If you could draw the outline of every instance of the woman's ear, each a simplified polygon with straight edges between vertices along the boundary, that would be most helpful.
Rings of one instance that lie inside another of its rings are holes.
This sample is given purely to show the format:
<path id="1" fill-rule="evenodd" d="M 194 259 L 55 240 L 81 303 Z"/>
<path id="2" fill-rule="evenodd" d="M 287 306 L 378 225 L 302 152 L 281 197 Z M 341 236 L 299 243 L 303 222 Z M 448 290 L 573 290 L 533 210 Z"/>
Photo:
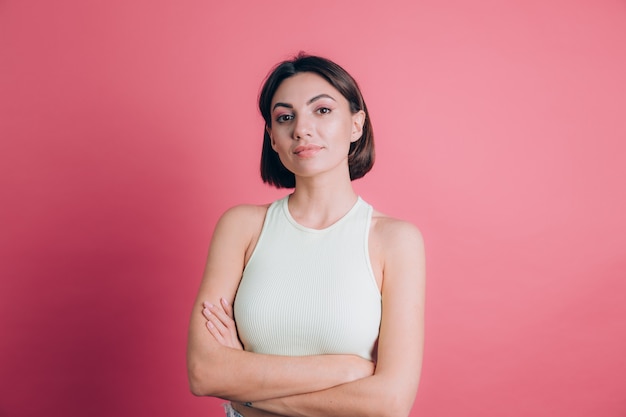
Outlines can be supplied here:
<path id="1" fill-rule="evenodd" d="M 365 122 L 366 116 L 365 111 L 361 110 L 352 115 L 352 119 L 353 123 L 352 127 L 351 142 L 355 142 L 361 138 L 363 133 L 363 127 Z"/>

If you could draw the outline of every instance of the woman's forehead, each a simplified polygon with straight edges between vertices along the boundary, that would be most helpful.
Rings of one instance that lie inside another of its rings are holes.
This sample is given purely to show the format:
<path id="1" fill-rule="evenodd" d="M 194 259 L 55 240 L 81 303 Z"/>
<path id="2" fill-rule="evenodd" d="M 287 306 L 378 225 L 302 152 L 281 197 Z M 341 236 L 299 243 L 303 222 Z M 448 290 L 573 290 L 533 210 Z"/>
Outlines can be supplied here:
<path id="1" fill-rule="evenodd" d="M 337 101 L 345 99 L 339 91 L 326 80 L 318 74 L 311 72 L 303 72 L 294 75 L 282 81 L 274 94 L 272 101 L 272 105 L 277 102 L 292 101 L 307 101 L 322 94 L 328 95 Z"/>

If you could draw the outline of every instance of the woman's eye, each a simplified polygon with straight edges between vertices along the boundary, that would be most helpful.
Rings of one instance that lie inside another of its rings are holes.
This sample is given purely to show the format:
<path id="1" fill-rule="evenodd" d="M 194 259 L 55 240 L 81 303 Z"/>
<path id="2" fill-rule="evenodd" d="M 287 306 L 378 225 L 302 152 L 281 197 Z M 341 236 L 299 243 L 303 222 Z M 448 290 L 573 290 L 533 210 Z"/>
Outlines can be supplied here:
<path id="1" fill-rule="evenodd" d="M 323 114 L 327 114 L 331 112 L 331 110 L 330 108 L 323 107 L 321 108 L 317 109 L 318 113 Z"/>
<path id="2" fill-rule="evenodd" d="M 279 123 L 283 123 L 287 121 L 289 121 L 293 119 L 293 115 L 287 114 L 283 114 L 285 115 L 279 115 L 276 119 L 277 122 Z"/>

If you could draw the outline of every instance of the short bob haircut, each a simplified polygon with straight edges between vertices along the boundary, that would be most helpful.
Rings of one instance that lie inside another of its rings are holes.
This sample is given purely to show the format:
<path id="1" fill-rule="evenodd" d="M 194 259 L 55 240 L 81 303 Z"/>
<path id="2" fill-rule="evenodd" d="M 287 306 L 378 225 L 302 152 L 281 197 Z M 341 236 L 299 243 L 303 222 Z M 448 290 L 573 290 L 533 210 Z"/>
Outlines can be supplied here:
<path id="1" fill-rule="evenodd" d="M 271 102 L 276 91 L 284 80 L 299 73 L 308 72 L 314 73 L 322 77 L 343 95 L 348 100 L 352 114 L 362 110 L 366 114 L 361 138 L 350 144 L 348 159 L 350 179 L 354 180 L 362 177 L 372 169 L 375 158 L 373 131 L 368 111 L 360 90 L 355 80 L 341 67 L 335 63 L 325 58 L 305 54 L 301 52 L 292 59 L 279 63 L 268 75 L 259 94 L 259 109 L 265 122 L 264 136 L 261 157 L 261 176 L 263 181 L 278 188 L 295 188 L 295 175 L 282 164 L 277 153 L 272 149 L 270 137 L 266 129 L 272 126 L 271 109 Z"/>

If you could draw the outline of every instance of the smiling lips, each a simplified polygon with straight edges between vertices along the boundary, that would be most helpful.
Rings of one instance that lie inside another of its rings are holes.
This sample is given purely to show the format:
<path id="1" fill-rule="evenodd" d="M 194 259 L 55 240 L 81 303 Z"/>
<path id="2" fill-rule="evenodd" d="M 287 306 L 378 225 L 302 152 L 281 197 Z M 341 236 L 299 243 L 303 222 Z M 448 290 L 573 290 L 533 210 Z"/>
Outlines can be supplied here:
<path id="1" fill-rule="evenodd" d="M 300 158 L 308 158 L 312 157 L 318 153 L 322 148 L 321 146 L 313 144 L 309 144 L 305 145 L 301 145 L 296 147 L 293 152 L 296 155 Z"/>

